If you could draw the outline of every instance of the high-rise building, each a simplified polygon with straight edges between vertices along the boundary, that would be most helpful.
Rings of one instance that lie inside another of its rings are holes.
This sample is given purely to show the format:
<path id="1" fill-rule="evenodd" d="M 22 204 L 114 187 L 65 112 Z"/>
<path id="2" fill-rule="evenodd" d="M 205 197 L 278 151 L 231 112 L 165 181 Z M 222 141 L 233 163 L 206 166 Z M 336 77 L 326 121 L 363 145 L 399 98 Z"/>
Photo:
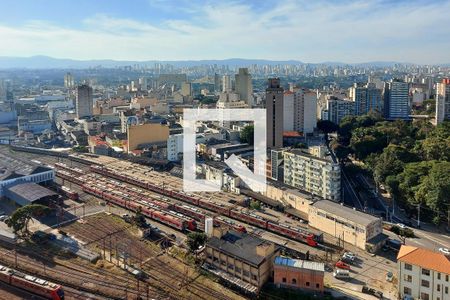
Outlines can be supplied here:
<path id="1" fill-rule="evenodd" d="M 316 113 L 317 107 L 317 95 L 315 92 L 304 89 L 295 88 L 291 91 L 284 92 L 283 106 L 284 113 L 284 131 L 297 131 L 305 134 L 312 133 L 317 123 Z"/>
<path id="2" fill-rule="evenodd" d="M 215 73 L 214 76 L 214 88 L 215 92 L 217 92 L 221 91 L 220 87 L 221 87 L 220 81 L 220 77 L 219 74 Z"/>
<path id="3" fill-rule="evenodd" d="M 84 84 L 77 87 L 76 103 L 75 108 L 76 106 L 76 114 L 77 118 L 90 117 L 92 116 L 93 106 L 93 88 L 88 85 Z"/>
<path id="4" fill-rule="evenodd" d="M 439 124 L 446 120 L 450 120 L 450 79 L 446 78 L 448 79 L 443 79 L 442 83 L 437 83 L 436 86 L 436 114 L 435 118 L 436 120 L 436 124 Z"/>
<path id="5" fill-rule="evenodd" d="M 327 116 L 321 119 L 326 119 L 336 124 L 339 124 L 344 116 L 355 115 L 355 101 L 339 99 L 332 97 L 327 99 L 326 108 L 325 112 Z"/>
<path id="6" fill-rule="evenodd" d="M 75 87 L 74 79 L 73 75 L 69 72 L 70 73 L 66 73 L 64 77 L 64 87 L 68 89 L 71 89 Z"/>
<path id="7" fill-rule="evenodd" d="M 404 82 L 398 79 L 394 79 L 386 83 L 385 88 L 384 110 L 385 118 L 392 120 L 399 119 L 409 119 L 410 112 L 409 87 L 409 83 Z"/>
<path id="8" fill-rule="evenodd" d="M 6 83 L 2 80 L 0 78 L 0 102 L 6 102 L 7 98 L 7 88 Z"/>
<path id="9" fill-rule="evenodd" d="M 250 74 L 249 73 L 247 68 L 239 68 L 239 72 L 235 76 L 235 91 L 240 95 L 240 99 L 246 102 L 250 108 L 253 104 L 253 91 L 252 78 Z"/>
<path id="10" fill-rule="evenodd" d="M 267 147 L 272 148 L 279 148 L 283 146 L 283 89 L 280 85 L 280 78 L 269 78 L 268 83 L 268 87 L 266 90 L 266 101 L 265 99 L 266 109 Z"/>
<path id="11" fill-rule="evenodd" d="M 383 103 L 382 96 L 382 91 L 376 87 L 375 83 L 369 83 L 364 85 L 355 83 L 353 87 L 350 88 L 350 97 L 355 103 L 355 115 L 361 115 L 366 114 L 371 111 L 375 111 L 382 112 L 382 107 Z"/>
<path id="12" fill-rule="evenodd" d="M 284 183 L 330 200 L 339 200 L 341 191 L 340 188 L 341 176 L 339 164 L 334 156 L 327 155 L 328 152 L 325 146 L 316 146 L 308 149 L 308 151 L 301 149 L 288 150 L 283 153 L 284 158 Z"/>
<path id="13" fill-rule="evenodd" d="M 224 75 L 222 78 L 222 92 L 228 92 L 232 91 L 232 87 L 231 78 L 229 75 Z"/>

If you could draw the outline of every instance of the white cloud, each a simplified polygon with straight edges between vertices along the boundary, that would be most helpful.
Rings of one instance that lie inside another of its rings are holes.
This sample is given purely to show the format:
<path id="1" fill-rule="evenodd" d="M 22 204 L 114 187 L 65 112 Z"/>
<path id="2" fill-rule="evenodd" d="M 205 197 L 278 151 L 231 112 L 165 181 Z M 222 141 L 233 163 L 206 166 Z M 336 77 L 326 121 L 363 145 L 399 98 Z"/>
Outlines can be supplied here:
<path id="1" fill-rule="evenodd" d="M 189 14 L 190 20 L 170 19 L 157 24 L 129 19 L 117 18 L 102 14 L 96 14 L 83 20 L 78 29 L 69 28 L 33 19 L 19 28 L 0 24 L 0 56 L 27 56 L 41 54 L 57 57 L 81 59 L 105 59 L 150 60 L 215 59 L 235 57 L 277 59 L 297 59 L 309 62 L 332 61 L 356 62 L 380 60 L 408 61 L 422 63 L 435 63 L 450 62 L 450 20 L 448 16 L 450 1 L 441 1 L 429 4 L 425 2 L 399 2 L 394 5 L 378 1 L 344 1 L 337 4 L 325 0 L 309 1 L 291 1 L 274 3 L 272 8 L 262 11 L 244 3 L 232 2 L 222 2 L 214 4 L 198 5 L 195 15 Z M 192 12 L 192 5 L 185 10 Z M 158 1 L 153 5 L 164 5 Z"/>

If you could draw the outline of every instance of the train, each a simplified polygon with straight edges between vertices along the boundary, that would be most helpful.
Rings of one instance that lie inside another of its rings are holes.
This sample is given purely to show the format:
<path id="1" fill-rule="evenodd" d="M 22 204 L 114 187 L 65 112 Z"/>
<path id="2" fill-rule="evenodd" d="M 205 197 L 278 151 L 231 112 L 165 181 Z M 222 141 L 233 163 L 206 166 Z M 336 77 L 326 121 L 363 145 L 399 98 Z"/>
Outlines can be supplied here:
<path id="1" fill-rule="evenodd" d="M 96 186 L 92 186 L 92 184 L 83 184 L 81 189 L 85 192 L 132 211 L 135 212 L 141 211 L 142 214 L 149 218 L 160 222 L 171 227 L 181 231 L 193 231 L 197 229 L 196 221 L 188 217 L 172 211 L 164 210 L 150 201 L 146 201 L 141 199 L 136 199 L 126 194 L 109 190 Z"/>
<path id="2" fill-rule="evenodd" d="M 65 195 L 70 199 L 74 200 L 78 200 L 79 198 L 79 194 L 77 192 L 73 191 L 69 188 L 65 186 L 61 186 L 61 192 Z"/>
<path id="3" fill-rule="evenodd" d="M 91 171 L 105 176 L 117 179 L 166 196 L 171 197 L 214 212 L 218 214 L 238 220 L 246 223 L 290 238 L 307 244 L 313 247 L 318 247 L 323 241 L 323 234 L 319 232 L 304 228 L 291 226 L 274 221 L 267 220 L 265 218 L 242 209 L 236 208 L 232 206 L 216 203 L 210 200 L 200 198 L 194 195 L 172 190 L 168 188 L 161 187 L 151 183 L 145 182 L 131 176 L 125 175 L 107 167 L 96 165 L 91 165 L 90 168 Z M 177 207 L 180 212 L 185 213 L 185 207 Z M 189 215 L 195 217 L 194 212 Z"/>
<path id="4" fill-rule="evenodd" d="M 57 284 L 29 275 L 23 273 L 5 266 L 0 265 L 0 281 L 7 284 L 27 291 L 32 293 L 43 297 L 47 299 L 58 300 L 64 300 L 64 292 L 61 286 Z"/>

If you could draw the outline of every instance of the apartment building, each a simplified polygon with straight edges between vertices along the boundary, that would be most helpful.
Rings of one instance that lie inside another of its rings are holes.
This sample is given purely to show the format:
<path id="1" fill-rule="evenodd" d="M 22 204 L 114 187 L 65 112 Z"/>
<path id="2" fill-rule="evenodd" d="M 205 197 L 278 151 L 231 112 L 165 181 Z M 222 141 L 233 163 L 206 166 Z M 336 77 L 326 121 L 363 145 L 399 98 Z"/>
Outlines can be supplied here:
<path id="1" fill-rule="evenodd" d="M 327 151 L 325 146 L 310 147 L 308 150 L 302 149 L 296 149 L 288 150 L 283 153 L 284 165 L 284 183 L 291 186 L 308 192 L 315 195 L 318 195 L 325 199 L 336 200 L 340 200 L 341 188 L 341 177 L 340 166 L 333 155 L 327 155 Z"/>
<path id="2" fill-rule="evenodd" d="M 326 200 L 322 200 L 312 203 L 309 208 L 308 220 L 310 226 L 333 236 L 343 241 L 343 244 L 348 243 L 362 249 L 373 253 L 381 247 L 387 238 L 382 232 L 382 219 L 353 209 L 331 201 Z"/>
<path id="3" fill-rule="evenodd" d="M 436 113 L 435 118 L 436 124 L 439 124 L 446 120 L 450 120 L 450 79 L 446 78 L 448 79 L 443 79 L 441 83 L 437 83 L 436 86 Z"/>
<path id="4" fill-rule="evenodd" d="M 207 243 L 205 248 L 206 256 L 206 262 L 212 266 L 236 278 L 252 285 L 259 289 L 267 282 L 272 275 L 273 269 L 273 264 L 275 257 L 279 255 L 280 251 L 279 247 L 273 243 L 265 241 L 255 236 L 244 233 L 232 231 L 228 231 L 222 228 L 215 228 L 212 236 Z"/>
<path id="5" fill-rule="evenodd" d="M 339 99 L 332 97 L 327 100 L 326 106 L 326 110 L 322 112 L 321 119 L 326 119 L 335 123 L 335 124 L 339 124 L 345 116 L 355 115 L 355 101 Z"/>
<path id="6" fill-rule="evenodd" d="M 403 245 L 400 249 L 397 257 L 398 285 L 398 291 L 401 299 L 442 300 L 450 300 L 450 257 L 443 254 L 426 249 Z"/>

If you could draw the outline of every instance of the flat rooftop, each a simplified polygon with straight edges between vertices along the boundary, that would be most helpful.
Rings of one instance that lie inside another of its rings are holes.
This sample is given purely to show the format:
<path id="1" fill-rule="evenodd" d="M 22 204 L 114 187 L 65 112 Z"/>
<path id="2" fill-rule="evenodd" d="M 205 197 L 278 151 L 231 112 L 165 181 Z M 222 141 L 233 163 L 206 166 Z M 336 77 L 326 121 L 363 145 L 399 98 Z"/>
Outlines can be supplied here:
<path id="1" fill-rule="evenodd" d="M 323 272 L 325 271 L 324 263 L 295 259 L 289 258 L 287 257 L 277 256 L 274 261 L 274 265 L 293 267 L 291 268 L 305 269 Z"/>
<path id="2" fill-rule="evenodd" d="M 337 216 L 343 219 L 349 220 L 357 224 L 366 226 L 370 224 L 375 221 L 379 220 L 379 218 L 373 216 L 365 213 L 345 206 L 338 203 L 327 200 L 321 200 L 310 204 L 317 208 L 325 211 L 330 214 Z"/>
<path id="3" fill-rule="evenodd" d="M 207 243 L 207 245 L 220 251 L 230 256 L 233 256 L 254 265 L 258 266 L 265 261 L 266 257 L 260 256 L 256 254 L 256 247 L 262 245 L 267 244 L 271 244 L 266 241 L 256 237 L 243 233 L 233 231 L 229 231 L 229 232 L 222 236 L 220 239 L 216 237 L 212 237 Z M 276 245 L 275 250 L 278 249 Z"/>

